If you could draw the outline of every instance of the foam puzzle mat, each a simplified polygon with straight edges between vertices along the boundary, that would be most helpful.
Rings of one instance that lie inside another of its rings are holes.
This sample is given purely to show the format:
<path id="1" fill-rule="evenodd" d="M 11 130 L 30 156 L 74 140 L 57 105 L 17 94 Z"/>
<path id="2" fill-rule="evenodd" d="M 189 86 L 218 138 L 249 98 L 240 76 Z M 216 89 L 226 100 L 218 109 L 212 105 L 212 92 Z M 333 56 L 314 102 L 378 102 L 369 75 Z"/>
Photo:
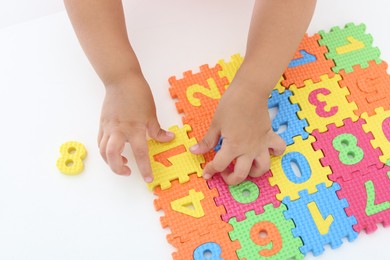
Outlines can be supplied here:
<path id="1" fill-rule="evenodd" d="M 150 154 L 155 180 L 147 186 L 158 196 L 154 202 L 155 208 L 164 212 L 161 221 L 162 226 L 171 230 L 166 239 L 178 250 L 172 254 L 173 259 L 193 260 L 216 259 L 302 259 L 309 252 L 316 255 L 324 253 L 324 245 L 329 244 L 333 249 L 341 246 L 343 237 L 353 242 L 360 232 L 373 233 L 380 222 L 384 227 L 390 224 L 390 77 L 387 73 L 387 63 L 381 60 L 379 48 L 373 47 L 373 39 L 367 32 L 364 24 L 357 25 L 350 23 L 343 28 L 335 27 L 328 32 L 322 31 L 311 36 L 305 35 L 295 55 L 269 98 L 268 108 L 277 108 L 277 113 L 272 122 L 272 128 L 287 142 L 287 148 L 283 156 L 271 157 L 270 171 L 258 178 L 248 177 L 241 185 L 227 186 L 219 174 L 207 181 L 202 178 L 202 167 L 213 158 L 216 152 L 212 151 L 203 156 L 190 154 L 189 147 L 200 141 L 207 130 L 219 101 L 243 60 L 238 54 L 232 56 L 230 61 L 221 60 L 214 66 L 203 65 L 198 72 L 186 71 L 181 78 L 173 77 L 169 79 L 171 96 L 177 100 L 176 106 L 179 113 L 183 114 L 184 127 L 173 126 L 169 129 L 176 134 L 176 139 L 168 144 L 149 141 Z M 300 175 L 293 171 L 293 163 L 299 168 Z"/>

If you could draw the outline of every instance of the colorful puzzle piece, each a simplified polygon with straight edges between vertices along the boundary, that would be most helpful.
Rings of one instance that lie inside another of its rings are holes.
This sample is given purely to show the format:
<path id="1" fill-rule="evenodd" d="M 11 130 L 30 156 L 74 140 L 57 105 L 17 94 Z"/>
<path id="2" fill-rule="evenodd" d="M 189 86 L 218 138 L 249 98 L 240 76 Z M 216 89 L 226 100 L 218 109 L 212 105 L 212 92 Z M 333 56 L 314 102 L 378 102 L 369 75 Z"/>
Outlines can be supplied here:
<path id="1" fill-rule="evenodd" d="M 357 233 L 364 229 L 368 233 L 374 232 L 377 228 L 377 224 L 381 223 L 385 226 L 390 226 L 390 167 L 387 166 L 379 170 L 372 171 L 365 175 L 360 175 L 354 176 L 354 178 L 346 182 L 342 181 L 339 182 L 341 188 L 336 194 L 341 198 L 345 198 L 349 203 L 349 207 L 345 209 L 348 216 L 355 216 L 358 222 L 354 225 L 354 229 Z"/>
<path id="2" fill-rule="evenodd" d="M 153 182 L 147 185 L 151 189 L 161 185 L 161 189 L 167 189 L 171 187 L 170 181 L 177 179 L 182 183 L 189 181 L 188 175 L 195 173 L 200 177 L 202 176 L 202 171 L 201 166 L 204 162 L 203 156 L 192 154 L 189 150 L 189 148 L 197 143 L 195 139 L 191 138 L 188 138 L 187 133 L 192 128 L 188 125 L 184 125 L 181 129 L 176 126 L 169 128 L 169 131 L 175 133 L 176 138 L 172 141 L 167 143 L 160 143 L 150 139 L 148 143 L 149 147 L 149 155 L 152 167 L 154 178 Z"/>
<path id="3" fill-rule="evenodd" d="M 329 33 L 322 31 L 318 32 L 323 37 L 319 41 L 320 45 L 328 48 L 329 52 L 325 54 L 328 59 L 333 59 L 336 65 L 333 69 L 336 73 L 343 69 L 347 72 L 353 72 L 353 66 L 360 64 L 362 68 L 368 68 L 368 62 L 373 60 L 380 64 L 380 52 L 378 48 L 372 46 L 373 39 L 371 35 L 365 34 L 366 27 L 364 24 L 356 25 L 349 23 L 342 29 L 338 27 L 333 27 Z"/>
<path id="4" fill-rule="evenodd" d="M 280 204 L 275 195 L 279 193 L 279 189 L 270 185 L 268 179 L 271 175 L 269 172 L 257 178 L 247 177 L 246 181 L 236 186 L 229 186 L 223 181 L 222 177 L 218 174 L 208 181 L 209 187 L 217 189 L 219 194 L 215 199 L 216 205 L 223 205 L 227 213 L 222 215 L 222 219 L 227 222 L 232 218 L 235 217 L 237 221 L 241 221 L 245 219 L 245 212 L 252 210 L 257 214 L 260 214 L 264 212 L 264 206 L 272 203 L 277 208 Z"/>
<path id="5" fill-rule="evenodd" d="M 208 233 L 215 229 L 223 228 L 225 223 L 221 221 L 221 215 L 226 213 L 223 206 L 216 206 L 213 199 L 219 195 L 215 188 L 210 190 L 204 178 L 198 178 L 196 174 L 189 175 L 189 181 L 185 183 L 181 183 L 176 180 L 172 182 L 172 188 L 163 190 L 158 187 L 153 191 L 158 197 L 154 202 L 156 210 L 164 210 L 164 216 L 160 218 L 161 223 L 164 228 L 169 227 L 173 233 L 167 236 L 169 241 L 173 241 L 179 237 L 181 242 L 185 242 L 198 235 L 203 235 Z"/>
<path id="6" fill-rule="evenodd" d="M 344 125 L 338 128 L 334 125 L 328 125 L 328 132 L 320 133 L 316 129 L 313 134 L 317 141 L 312 144 L 314 148 L 323 152 L 324 156 L 321 160 L 322 166 L 330 166 L 332 173 L 329 177 L 331 180 L 335 181 L 339 178 L 343 178 L 345 180 L 349 180 L 357 175 L 362 175 L 368 172 L 370 167 L 373 167 L 379 169 L 383 167 L 383 164 L 379 161 L 379 157 L 381 154 L 380 150 L 373 148 L 369 141 L 373 139 L 372 135 L 367 134 L 363 131 L 362 127 L 364 120 L 360 118 L 357 122 L 353 122 L 348 118 L 344 120 Z"/>
<path id="7" fill-rule="evenodd" d="M 289 98 L 293 102 L 291 103 L 299 104 L 302 110 L 297 112 L 300 119 L 307 119 L 309 126 L 305 127 L 307 132 L 312 133 L 313 130 L 317 129 L 321 132 L 325 132 L 327 129 L 327 125 L 334 123 L 339 127 L 343 125 L 343 119 L 348 118 L 352 118 L 353 121 L 356 121 L 358 117 L 352 112 L 357 109 L 357 108 L 355 103 L 349 103 L 345 97 L 350 94 L 346 88 L 340 88 L 338 83 L 342 78 L 338 75 L 332 78 L 328 78 L 327 75 L 323 75 L 318 83 L 314 83 L 310 80 L 305 81 L 305 88 L 298 88 L 294 85 L 289 88 L 295 94 Z"/>
<path id="8" fill-rule="evenodd" d="M 309 136 L 308 140 L 303 140 L 299 137 L 294 137 L 294 144 L 287 146 L 285 153 L 281 156 L 271 158 L 271 171 L 273 176 L 269 178 L 271 185 L 277 185 L 281 191 L 276 196 L 278 200 L 282 201 L 284 197 L 289 196 L 293 201 L 299 198 L 298 194 L 300 190 L 307 189 L 309 193 L 313 193 L 317 191 L 316 188 L 317 184 L 325 183 L 328 188 L 332 182 L 327 178 L 331 171 L 329 167 L 323 167 L 319 161 L 323 156 L 321 151 L 314 151 L 311 145 L 315 140 L 313 136 Z M 300 177 L 295 174 L 291 165 L 293 162 L 298 168 L 300 173 Z"/>
<path id="9" fill-rule="evenodd" d="M 288 210 L 284 213 L 287 219 L 293 220 L 296 226 L 292 231 L 295 237 L 300 237 L 304 243 L 300 250 L 304 254 L 310 251 L 315 255 L 319 255 L 324 251 L 323 246 L 329 243 L 333 249 L 341 246 L 343 237 L 348 237 L 349 241 L 354 240 L 358 234 L 352 229 L 352 225 L 356 224 L 356 219 L 352 216 L 348 217 L 343 209 L 349 205 L 346 199 L 339 200 L 335 192 L 341 188 L 336 182 L 327 189 L 323 183 L 317 186 L 317 193 L 309 194 L 307 190 L 303 190 L 299 191 L 300 199 L 292 202 L 288 196 L 282 202 L 287 205 Z"/>
<path id="10" fill-rule="evenodd" d="M 378 223 L 390 226 L 390 103 L 387 98 L 390 93 L 390 77 L 386 72 L 387 64 L 379 59 L 379 50 L 372 46 L 372 37 L 365 33 L 365 25 L 348 24 L 342 29 L 334 26 L 329 33 L 322 31 L 318 34 L 304 37 L 296 53 L 269 98 L 268 106 L 272 116 L 272 127 L 288 144 L 284 155 L 271 157 L 271 171 L 258 178 L 249 177 L 241 184 L 229 187 L 218 174 L 206 182 L 201 176 L 205 162 L 210 162 L 222 144 L 222 138 L 214 150 L 200 157 L 189 152 L 189 147 L 200 141 L 208 130 L 214 113 L 220 99 L 232 81 L 243 60 L 239 54 L 233 55 L 228 63 L 221 59 L 213 68 L 203 64 L 197 73 L 185 72 L 182 79 L 170 78 L 170 94 L 178 99 L 176 106 L 179 113 L 183 113 L 184 128 L 174 127 L 170 130 L 176 133 L 176 139 L 168 144 L 149 141 L 150 154 L 155 180 L 149 186 L 158 197 L 155 201 L 155 209 L 165 211 L 160 224 L 171 229 L 167 239 L 178 250 L 172 254 L 174 259 L 214 260 L 247 259 L 301 259 L 310 250 L 315 255 L 322 254 L 324 244 L 330 244 L 332 248 L 340 247 L 343 236 L 352 241 L 362 229 L 369 233 L 375 231 Z"/>
<path id="11" fill-rule="evenodd" d="M 271 205 L 267 205 L 264 207 L 265 211 L 263 214 L 257 215 L 252 211 L 245 212 L 246 218 L 244 221 L 238 222 L 233 218 L 229 222 L 235 229 L 229 233 L 232 240 L 238 240 L 241 245 L 241 249 L 237 250 L 238 259 L 261 259 L 262 257 L 272 259 L 303 259 L 303 256 L 298 248 L 302 245 L 301 239 L 292 237 L 291 229 L 295 227 L 293 221 L 284 219 L 283 213 L 286 209 L 286 205 L 281 205 L 277 208 L 275 208 Z"/>

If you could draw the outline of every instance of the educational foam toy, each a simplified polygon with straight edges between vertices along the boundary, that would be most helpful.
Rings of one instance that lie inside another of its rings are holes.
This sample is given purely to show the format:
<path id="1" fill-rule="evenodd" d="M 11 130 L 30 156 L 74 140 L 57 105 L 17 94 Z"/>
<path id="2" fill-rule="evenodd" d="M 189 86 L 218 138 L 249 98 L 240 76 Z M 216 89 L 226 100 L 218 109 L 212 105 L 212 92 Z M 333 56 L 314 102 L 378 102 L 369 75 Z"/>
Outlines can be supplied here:
<path id="1" fill-rule="evenodd" d="M 280 156 L 271 156 L 271 170 L 258 178 L 248 177 L 239 185 L 229 187 L 218 173 L 206 182 L 202 177 L 202 169 L 224 145 L 221 138 L 215 149 L 204 155 L 194 155 L 188 151 L 190 147 L 201 140 L 208 130 L 220 99 L 233 81 L 235 75 L 243 61 L 243 57 L 238 54 L 233 55 L 229 61 L 220 60 L 216 65 L 201 65 L 199 72 L 185 71 L 182 78 L 169 78 L 171 96 L 176 99 L 176 106 L 179 113 L 183 113 L 184 128 L 174 127 L 169 130 L 176 132 L 176 139 L 167 144 L 149 141 L 150 157 L 155 180 L 149 186 L 157 196 L 155 203 L 156 210 L 163 210 L 161 225 L 172 230 L 166 239 L 178 250 L 172 254 L 174 259 L 186 260 L 255 259 L 302 259 L 310 250 L 315 255 L 322 254 L 327 243 L 333 248 L 341 246 L 344 236 L 353 241 L 362 229 L 371 234 L 377 229 L 377 223 L 390 226 L 390 103 L 389 99 L 390 77 L 386 72 L 387 64 L 380 60 L 379 49 L 372 45 L 372 37 L 365 32 L 365 25 L 347 24 L 344 28 L 334 27 L 328 32 L 322 31 L 312 36 L 305 35 L 294 56 L 270 96 L 268 102 L 268 109 L 277 112 L 272 119 L 272 129 L 284 139 L 287 145 L 286 151 Z"/>
<path id="2" fill-rule="evenodd" d="M 70 141 L 61 145 L 60 149 L 61 157 L 58 158 L 56 165 L 59 171 L 67 175 L 76 175 L 80 173 L 84 170 L 84 166 L 83 159 L 87 156 L 87 151 L 84 145 L 78 142 L 74 141 Z"/>

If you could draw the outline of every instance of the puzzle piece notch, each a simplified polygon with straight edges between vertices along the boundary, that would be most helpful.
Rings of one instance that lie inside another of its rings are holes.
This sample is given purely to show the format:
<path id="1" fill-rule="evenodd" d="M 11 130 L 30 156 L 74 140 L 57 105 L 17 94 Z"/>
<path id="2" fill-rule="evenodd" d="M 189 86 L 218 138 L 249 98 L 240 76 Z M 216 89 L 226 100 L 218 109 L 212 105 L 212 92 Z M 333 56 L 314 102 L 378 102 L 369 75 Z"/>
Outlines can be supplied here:
<path id="1" fill-rule="evenodd" d="M 224 206 L 226 213 L 222 215 L 222 220 L 228 222 L 232 217 L 239 221 L 246 219 L 245 212 L 252 210 L 257 214 L 260 214 L 264 212 L 264 206 L 271 203 L 274 207 L 278 207 L 280 203 L 275 196 L 279 193 L 279 189 L 275 186 L 271 186 L 268 180 L 272 173 L 268 172 L 261 176 L 256 178 L 248 176 L 244 182 L 235 186 L 228 186 L 219 174 L 214 175 L 213 178 L 207 181 L 208 184 L 211 189 L 217 189 L 219 194 L 214 200 L 217 206 Z"/>
<path id="2" fill-rule="evenodd" d="M 322 254 L 324 250 L 323 246 L 329 243 L 332 249 L 339 248 L 342 244 L 342 238 L 346 236 L 351 243 L 358 235 L 351 226 L 357 223 L 355 218 L 351 216 L 347 216 L 344 209 L 348 207 L 348 203 L 346 199 L 339 200 L 335 192 L 341 189 L 338 183 L 334 183 L 331 187 L 327 188 L 324 183 L 317 184 L 317 193 L 309 194 L 307 190 L 301 190 L 299 193 L 301 199 L 293 201 L 287 196 L 282 202 L 287 206 L 288 210 L 284 212 L 285 217 L 294 221 L 296 227 L 292 230 L 293 236 L 302 238 L 303 244 L 300 250 L 304 255 L 311 250 L 315 256 Z M 318 212 L 313 212 L 313 206 L 307 205 L 314 202 Z"/>
<path id="3" fill-rule="evenodd" d="M 277 199 L 281 201 L 288 196 L 293 200 L 299 199 L 299 191 L 306 188 L 311 193 L 317 192 L 316 184 L 325 183 L 328 188 L 332 183 L 327 177 L 332 173 L 329 167 L 325 167 L 320 164 L 320 160 L 323 156 L 322 151 L 315 151 L 312 146 L 312 144 L 315 140 L 314 136 L 309 136 L 309 138 L 305 140 L 298 136 L 293 138 L 294 144 L 287 146 L 285 153 L 279 157 L 271 156 L 271 169 L 272 175 L 269 179 L 271 186 L 279 186 L 280 193 L 276 195 Z M 295 163 L 298 167 L 300 171 L 300 176 L 297 176 L 292 169 L 291 163 Z"/>
<path id="4" fill-rule="evenodd" d="M 386 110 L 390 110 L 390 102 L 388 102 L 388 98 L 390 95 L 390 76 L 387 72 L 387 63 L 383 61 L 378 64 L 374 61 L 368 61 L 368 67 L 363 69 L 360 65 L 353 66 L 353 73 L 347 73 L 343 70 L 339 71 L 342 79 L 339 83 L 341 87 L 347 87 L 350 93 L 346 98 L 351 102 L 355 102 L 358 109 L 354 112 L 358 116 L 365 112 L 370 116 L 374 115 L 374 112 L 377 107 L 382 107 Z"/>
<path id="5" fill-rule="evenodd" d="M 390 110 L 386 111 L 381 107 L 375 108 L 375 115 L 370 117 L 365 113 L 362 114 L 362 118 L 364 118 L 367 124 L 363 124 L 363 130 L 367 133 L 371 132 L 374 137 L 371 141 L 371 145 L 375 148 L 379 148 L 383 154 L 380 157 L 380 161 L 384 164 L 388 164 L 390 157 Z"/>
<path id="6" fill-rule="evenodd" d="M 321 76 L 321 81 L 315 83 L 310 80 L 305 80 L 305 88 L 298 88 L 294 85 L 289 88 L 294 93 L 290 98 L 291 103 L 300 105 L 301 111 L 297 112 L 299 119 L 306 119 L 309 125 L 304 129 L 311 134 L 317 128 L 319 132 L 323 132 L 327 131 L 327 126 L 334 123 L 336 126 L 341 127 L 345 118 L 350 118 L 355 122 L 358 118 L 353 111 L 357 109 L 356 103 L 349 103 L 346 97 L 350 94 L 347 88 L 340 88 L 338 83 L 341 79 L 340 75 L 336 74 L 333 78 L 329 78 L 326 74 Z"/>
<path id="7" fill-rule="evenodd" d="M 189 125 L 185 125 L 181 128 L 174 126 L 168 129 L 175 134 L 175 138 L 172 142 L 162 143 L 158 142 L 152 139 L 148 141 L 149 151 L 149 155 L 153 172 L 154 178 L 153 182 L 147 184 L 149 189 L 153 189 L 158 186 L 161 186 L 161 189 L 167 189 L 171 187 L 171 181 L 177 179 L 182 183 L 189 181 L 188 175 L 195 173 L 198 177 L 202 176 L 202 170 L 201 165 L 205 162 L 202 155 L 195 155 L 190 152 L 189 148 L 197 143 L 195 138 L 189 138 L 187 132 L 191 131 L 191 127 Z M 183 151 L 183 145 L 185 148 Z"/>
<path id="8" fill-rule="evenodd" d="M 329 177 L 331 181 L 336 181 L 341 178 L 345 181 L 349 180 L 356 175 L 360 175 L 368 173 L 370 168 L 373 167 L 379 169 L 383 168 L 383 164 L 378 160 L 381 153 L 379 149 L 374 149 L 371 145 L 370 141 L 374 138 L 371 134 L 366 134 L 363 130 L 362 125 L 366 122 L 360 118 L 355 122 L 348 118 L 343 121 L 343 127 L 338 127 L 334 124 L 328 125 L 328 132 L 320 133 L 317 129 L 312 133 L 316 140 L 312 145 L 316 151 L 321 150 L 324 155 L 324 157 L 320 159 L 322 165 L 331 167 L 332 173 Z"/>
<path id="9" fill-rule="evenodd" d="M 367 234 L 374 233 L 377 229 L 377 224 L 382 223 L 385 227 L 390 225 L 390 194 L 388 191 L 390 187 L 390 167 L 386 165 L 383 169 L 372 171 L 365 175 L 361 175 L 355 176 L 352 180 L 346 181 L 340 180 L 339 182 L 341 189 L 336 192 L 339 198 L 347 199 L 349 206 L 345 209 L 347 216 L 353 216 L 357 219 L 357 223 L 353 227 L 356 232 L 360 232 L 364 229 Z"/>
<path id="10" fill-rule="evenodd" d="M 318 40 L 322 37 L 318 34 L 315 34 L 309 37 L 307 34 L 305 34 L 293 58 L 288 67 L 285 71 L 283 75 L 285 79 L 282 81 L 282 85 L 288 89 L 291 85 L 295 85 L 299 88 L 304 87 L 304 81 L 310 79 L 314 82 L 321 81 L 320 76 L 326 74 L 330 77 L 334 77 L 334 73 L 331 68 L 335 66 L 333 60 L 325 58 L 325 55 L 328 51 L 326 47 L 318 45 Z M 290 65 L 294 64 L 294 66 Z"/>
<path id="11" fill-rule="evenodd" d="M 237 250 L 237 254 L 240 259 L 258 259 L 262 257 L 266 257 L 270 259 L 303 259 L 303 256 L 299 250 L 299 247 L 302 246 L 302 241 L 298 238 L 292 236 L 291 229 L 295 227 L 293 221 L 285 219 L 283 213 L 286 209 L 286 206 L 282 204 L 279 207 L 275 208 L 270 204 L 264 206 L 265 213 L 256 215 L 254 211 L 250 211 L 246 212 L 246 220 L 238 222 L 235 218 L 230 219 L 229 222 L 235 229 L 229 233 L 230 238 L 234 241 L 238 240 L 241 245 L 241 249 Z"/>
<path id="12" fill-rule="evenodd" d="M 167 235 L 167 239 L 172 245 L 177 237 L 182 242 L 186 242 L 198 236 L 213 232 L 213 230 L 226 227 L 221 219 L 221 215 L 225 214 L 226 212 L 223 206 L 217 206 L 213 199 L 219 195 L 216 189 L 210 189 L 204 179 L 199 177 L 195 174 L 190 174 L 188 182 L 182 183 L 178 180 L 172 181 L 172 187 L 168 189 L 163 190 L 159 187 L 155 188 L 154 192 L 158 197 L 154 202 L 155 210 L 164 210 L 164 216 L 160 217 L 160 221 L 163 228 L 170 227 L 171 234 Z M 186 207 L 188 204 L 189 208 Z"/>
<path id="13" fill-rule="evenodd" d="M 321 46 L 326 46 L 329 51 L 325 56 L 329 59 L 333 59 L 335 66 L 331 69 L 337 73 L 341 70 L 344 70 L 348 73 L 353 71 L 353 66 L 359 64 L 360 64 L 362 68 L 368 68 L 368 61 L 374 60 L 378 63 L 380 63 L 380 50 L 376 47 L 372 47 L 373 39 L 371 35 L 365 33 L 366 26 L 364 24 L 356 25 L 352 23 L 347 23 L 343 29 L 336 27 L 331 28 L 330 32 L 320 31 L 321 39 L 318 41 Z"/>

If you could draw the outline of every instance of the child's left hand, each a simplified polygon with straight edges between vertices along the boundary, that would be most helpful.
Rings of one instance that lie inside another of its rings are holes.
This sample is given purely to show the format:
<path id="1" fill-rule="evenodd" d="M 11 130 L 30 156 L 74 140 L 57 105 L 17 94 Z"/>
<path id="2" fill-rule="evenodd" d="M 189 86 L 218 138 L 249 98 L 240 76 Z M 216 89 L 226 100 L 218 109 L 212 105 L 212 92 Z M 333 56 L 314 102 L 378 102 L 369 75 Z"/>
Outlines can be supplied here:
<path id="1" fill-rule="evenodd" d="M 270 119 L 267 106 L 268 94 L 265 92 L 260 96 L 254 91 L 253 84 L 243 77 L 236 76 L 232 83 L 223 96 L 219 104 L 215 113 L 210 127 L 203 139 L 199 144 L 192 147 L 191 150 L 194 154 L 203 154 L 214 148 L 218 141 L 221 135 L 223 139 L 222 147 L 217 153 L 214 159 L 206 165 L 202 176 L 206 179 L 211 178 L 215 173 L 219 172 L 227 184 L 232 185 L 238 184 L 245 180 L 247 176 L 257 177 L 268 171 L 270 167 L 270 153 L 277 155 L 282 155 L 286 147 L 285 143 L 277 134 L 272 131 Z M 231 172 L 229 165 L 235 160 L 234 172 Z"/>

